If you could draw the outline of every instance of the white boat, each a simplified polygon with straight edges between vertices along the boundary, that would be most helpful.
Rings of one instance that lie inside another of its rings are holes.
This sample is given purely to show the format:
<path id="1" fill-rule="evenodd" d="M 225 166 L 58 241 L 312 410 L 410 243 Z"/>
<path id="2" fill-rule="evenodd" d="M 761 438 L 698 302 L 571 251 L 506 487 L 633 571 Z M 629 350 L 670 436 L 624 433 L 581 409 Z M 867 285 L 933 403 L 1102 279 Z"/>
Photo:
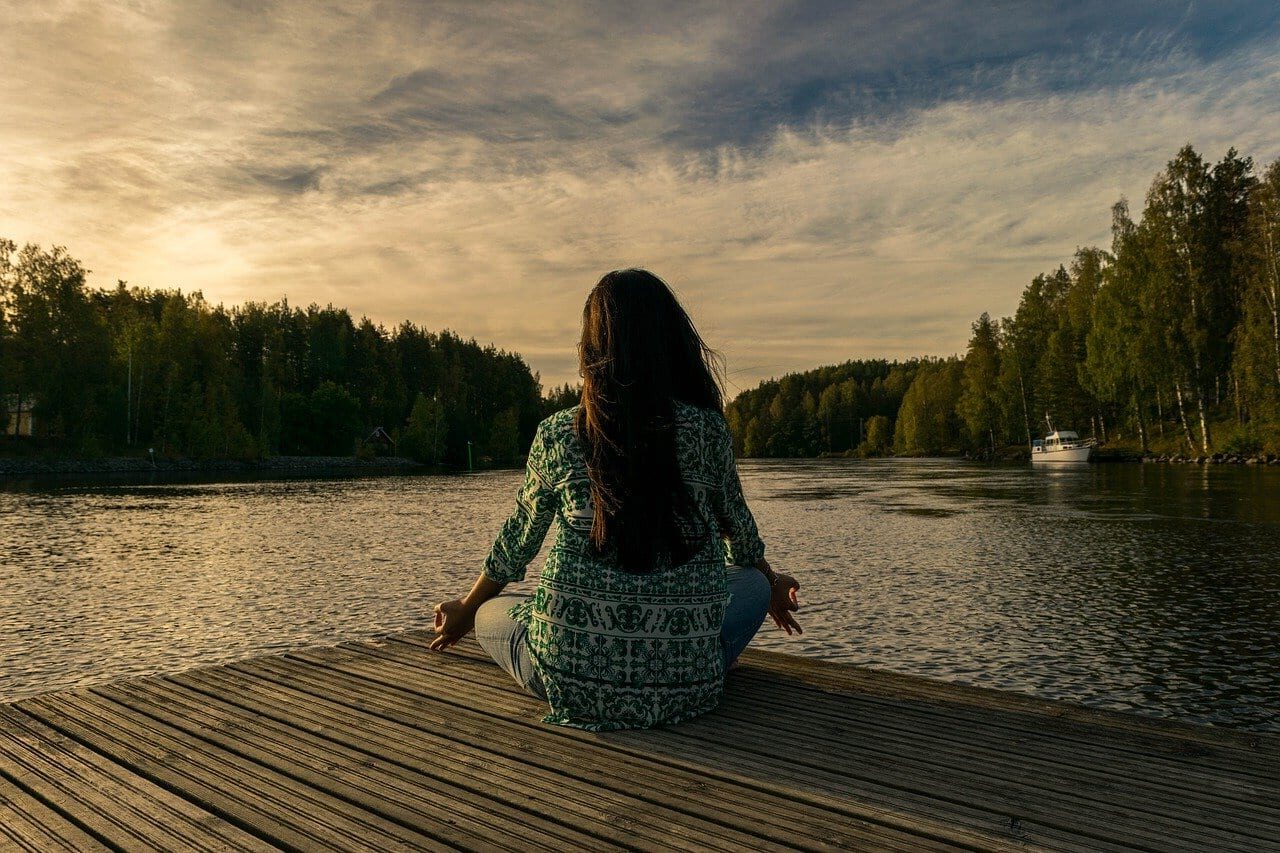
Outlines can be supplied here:
<path id="1" fill-rule="evenodd" d="M 1031 457 L 1032 463 L 1070 463 L 1087 462 L 1091 455 L 1094 444 L 1093 439 L 1081 440 L 1076 432 L 1067 430 L 1058 431 L 1054 430 L 1045 439 L 1032 441 Z"/>

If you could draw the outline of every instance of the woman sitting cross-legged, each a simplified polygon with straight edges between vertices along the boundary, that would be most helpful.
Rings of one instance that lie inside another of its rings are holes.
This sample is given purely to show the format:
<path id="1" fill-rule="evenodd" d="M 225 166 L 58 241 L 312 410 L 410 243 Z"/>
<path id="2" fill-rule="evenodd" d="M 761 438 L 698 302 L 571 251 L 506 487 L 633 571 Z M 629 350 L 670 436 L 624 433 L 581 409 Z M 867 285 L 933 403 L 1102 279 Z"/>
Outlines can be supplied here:
<path id="1" fill-rule="evenodd" d="M 625 270 L 605 274 L 587 298 L 579 354 L 583 386 L 581 404 L 550 416 L 536 429 L 515 511 L 503 527 L 472 590 L 464 598 L 437 604 L 435 649 L 448 649 L 474 628 L 479 644 L 529 692 L 550 704 L 547 722 L 595 730 L 649 727 L 688 720 L 718 705 L 726 672 L 769 614 L 789 634 L 800 629 L 794 618 L 799 583 L 772 570 L 740 487 L 715 358 L 666 284 L 646 270 Z M 498 595 L 507 583 L 522 579 L 554 519 L 559 520 L 556 536 L 533 596 Z"/>

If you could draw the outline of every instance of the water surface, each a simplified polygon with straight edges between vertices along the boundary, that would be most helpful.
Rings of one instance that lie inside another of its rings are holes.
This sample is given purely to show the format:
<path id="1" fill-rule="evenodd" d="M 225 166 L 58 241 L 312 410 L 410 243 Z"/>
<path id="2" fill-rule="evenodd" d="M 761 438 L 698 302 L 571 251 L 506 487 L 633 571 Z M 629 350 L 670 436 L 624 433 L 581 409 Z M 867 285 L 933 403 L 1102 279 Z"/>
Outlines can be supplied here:
<path id="1" fill-rule="evenodd" d="M 1097 465 L 1050 471 L 947 460 L 742 461 L 742 479 L 775 566 L 802 579 L 804 637 L 788 638 L 767 625 L 755 642 L 763 647 L 1112 708 L 1261 730 L 1280 731 L 1280 471 L 1222 466 Z M 430 625 L 432 603 L 467 589 L 510 506 L 522 474 L 510 471 L 473 475 L 135 485 L 26 485 L 0 490 L 0 701 L 75 686 Z"/>

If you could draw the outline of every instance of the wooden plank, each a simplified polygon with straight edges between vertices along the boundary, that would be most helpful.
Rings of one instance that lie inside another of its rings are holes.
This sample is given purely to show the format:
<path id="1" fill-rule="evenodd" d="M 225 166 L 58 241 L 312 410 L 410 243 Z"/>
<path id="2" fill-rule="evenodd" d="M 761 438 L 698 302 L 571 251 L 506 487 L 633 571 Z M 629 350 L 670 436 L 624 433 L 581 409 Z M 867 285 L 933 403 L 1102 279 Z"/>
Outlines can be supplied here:
<path id="1" fill-rule="evenodd" d="M 751 774 L 732 777 L 719 773 L 720 756 L 711 756 L 706 763 L 687 762 L 680 767 L 665 759 L 655 763 L 644 752 L 632 751 L 624 753 L 658 779 L 657 788 L 661 790 L 661 779 L 678 771 L 694 774 L 689 789 L 699 791 L 699 801 L 718 795 L 722 798 L 721 808 L 741 809 L 742 793 L 733 791 L 732 787 L 747 785 L 754 789 L 750 795 L 754 800 L 775 798 L 780 792 L 786 795 L 779 808 L 799 812 L 802 806 L 813 811 L 802 818 L 805 825 L 818 819 L 824 810 L 842 811 L 923 835 L 937 831 L 942 838 L 947 832 L 919 815 L 907 815 L 898 810 L 896 803 L 881 810 L 873 803 L 853 803 L 846 798 L 826 797 L 816 804 L 811 796 L 799 797 L 798 791 L 787 789 L 775 779 L 759 780 L 759 762 Z M 575 742 L 558 748 L 571 754 L 602 743 L 612 753 L 611 760 L 618 763 L 625 756 L 616 744 L 608 741 L 634 736 L 635 732 L 585 733 L 579 730 L 544 726 L 538 722 L 545 707 L 528 696 L 511 697 L 500 691 L 495 695 L 504 701 L 515 699 L 514 704 L 498 708 L 490 707 L 490 699 L 477 703 L 473 683 L 457 682 L 456 694 L 465 698 L 447 700 L 459 715 L 477 714 L 480 737 L 487 730 L 512 718 L 516 720 L 516 737 L 526 737 L 529 729 Z M 367 681 L 381 689 L 400 695 L 413 708 L 429 697 L 439 699 L 439 695 L 402 689 L 394 681 L 405 672 L 400 668 L 390 677 L 357 663 L 329 662 L 325 668 L 337 675 L 350 675 L 356 684 Z M 743 819 L 750 821 L 760 811 L 747 808 Z M 988 834 L 982 842 L 989 846 L 1001 836 Z M 726 793 L 720 793 L 720 783 L 732 786 Z M 864 813 L 858 808 L 871 805 L 872 810 Z M 631 777 L 638 769 L 629 769 L 626 774 Z M 432 679 L 443 681 L 436 672 Z M 960 843 L 952 836 L 950 843 Z M 486 674 L 495 670 L 484 668 Z"/>
<path id="2" fill-rule="evenodd" d="M 292 796 L 303 810 L 314 810 L 323 802 L 340 803 L 341 812 L 352 825 L 362 827 L 367 834 L 384 836 L 388 844 L 417 848 L 446 849 L 449 841 L 430 832 L 433 822 L 406 805 L 386 779 L 364 771 L 362 767 L 349 767 L 338 760 L 316 759 L 296 748 L 263 749 L 254 721 L 242 718 L 200 722 L 153 703 L 141 702 L 130 692 L 131 682 L 119 682 L 111 686 L 92 689 L 95 697 L 107 700 L 120 718 L 134 720 L 183 740 L 189 738 L 203 749 L 215 748 L 249 761 L 280 778 L 289 780 Z M 518 839 L 509 837 L 503 840 L 489 839 L 492 846 L 518 850 Z"/>
<path id="3" fill-rule="evenodd" d="M 679 815 L 650 807 L 597 786 L 580 790 L 571 779 L 511 760 L 508 755 L 484 752 L 425 730 L 400 725 L 327 699 L 321 699 L 273 682 L 248 678 L 219 670 L 170 677 L 175 682 L 291 726 L 304 726 L 318 736 L 382 757 L 401 766 L 429 775 L 447 767 L 451 783 L 464 789 L 486 791 L 515 803 L 526 798 L 536 814 L 573 826 L 588 828 L 609 840 L 639 849 L 719 849 L 720 838 L 702 839 L 695 845 L 684 831 L 673 836 L 669 828 L 679 823 Z M 422 759 L 422 755 L 448 756 L 448 761 Z"/>
<path id="4" fill-rule="evenodd" d="M 805 716 L 815 748 L 822 752 L 822 745 L 833 739 L 885 754 L 946 756 L 947 765 L 1006 769 L 1009 779 L 1027 778 L 1035 787 L 1077 789 L 1094 798 L 1105 798 L 1154 815 L 1171 814 L 1211 828 L 1221 825 L 1221 814 L 1235 814 L 1233 825 L 1247 827 L 1249 835 L 1280 837 L 1280 780 L 1267 782 L 1242 774 L 1237 779 L 1220 770 L 1205 770 L 1199 777 L 1181 764 L 1172 770 L 1156 757 L 1146 764 L 1136 759 L 1115 760 L 1107 755 L 1102 740 L 1097 754 L 1082 755 L 1063 749 L 1070 758 L 1055 758 L 1045 739 L 1030 748 L 1020 740 L 1003 741 L 992 735 L 987 743 L 958 737 L 949 726 L 922 727 L 868 723 L 856 714 L 841 719 L 837 701 L 826 708 L 815 702 L 805 701 Z M 724 706 L 725 718 L 744 720 L 745 710 L 727 701 Z M 765 714 L 781 714 L 784 709 L 766 705 Z M 759 711 L 759 703 L 750 701 L 751 711 Z"/>
<path id="5" fill-rule="evenodd" d="M 628 754 L 658 759 L 670 766 L 683 766 L 703 774 L 710 773 L 709 768 L 724 769 L 732 766 L 740 773 L 732 779 L 736 783 L 754 784 L 763 790 L 774 790 L 790 781 L 797 786 L 787 790 L 788 796 L 818 800 L 821 808 L 836 809 L 847 806 L 851 803 L 849 777 L 841 773 L 796 775 L 785 762 L 771 768 L 772 777 L 759 782 L 761 762 L 755 758 L 745 762 L 726 752 L 713 750 L 689 752 L 701 761 L 681 764 L 669 751 L 626 750 Z M 969 809 L 965 804 L 948 804 L 945 810 L 938 810 L 935 800 L 918 797 L 910 791 L 873 784 L 857 789 L 858 805 L 875 805 L 900 818 L 906 816 L 924 826 L 931 826 L 931 819 L 976 830 L 990 839 L 1019 840 L 1044 829 L 1025 821 L 1016 834 L 1009 829 L 1005 815 L 978 809 Z M 445 674 L 455 664 L 468 672 L 467 677 L 489 677 L 498 671 L 490 664 L 476 666 L 474 661 L 456 660 L 430 653 L 431 662 L 441 668 L 431 675 L 436 684 L 457 677 Z M 413 681 L 405 678 L 402 658 L 391 657 L 389 661 L 397 668 L 382 671 L 366 669 L 353 670 L 386 686 Z M 507 679 L 503 675 L 501 691 L 511 703 L 500 708 L 503 715 L 520 718 L 522 709 L 545 707 L 521 693 L 516 695 L 507 690 Z M 610 740 L 609 747 L 616 750 L 625 750 L 626 740 L 644 737 L 642 732 L 622 732 L 590 737 Z M 459 695 L 469 695 L 476 687 L 463 679 L 452 690 Z M 523 725 L 533 725 L 541 713 L 531 714 L 526 710 Z M 577 738 L 581 733 L 567 729 L 555 729 L 562 737 Z M 662 740 L 681 727 L 658 730 L 655 736 Z M 330 664 L 346 671 L 350 665 Z"/>
<path id="6" fill-rule="evenodd" d="M 998 768 L 1007 778 L 1026 778 L 1033 787 L 1055 790 L 1073 788 L 1089 792 L 1091 797 L 1121 802 L 1139 811 L 1162 815 L 1176 808 L 1187 819 L 1205 826 L 1217 826 L 1223 813 L 1235 813 L 1239 822 L 1271 836 L 1280 835 L 1280 787 L 1251 780 L 1234 780 L 1206 772 L 1202 787 L 1197 790 L 1195 776 L 1181 767 L 1177 773 L 1166 772 L 1156 761 L 1145 767 L 1135 761 L 1117 767 L 1101 755 L 1095 764 L 1049 760 L 1034 751 L 1022 752 L 1019 744 L 973 743 L 939 735 L 938 728 L 903 729 L 890 726 L 870 725 L 854 717 L 842 721 L 837 715 L 817 716 L 812 705 L 805 705 L 806 739 L 817 753 L 837 760 L 850 744 L 857 744 L 860 749 L 886 755 L 917 756 L 957 769 L 965 767 Z M 740 703 L 727 701 L 718 717 L 750 724 L 749 714 L 758 714 L 762 704 L 751 699 L 749 711 Z M 782 715 L 786 708 L 765 705 L 769 712 Z"/>
<path id="7" fill-rule="evenodd" d="M 390 667 L 358 662 L 338 651 L 320 649 L 298 654 L 313 661 L 324 670 L 310 675 L 290 671 L 284 674 L 317 695 L 335 695 L 344 690 L 363 695 L 360 707 L 377 708 L 379 713 L 414 724 L 422 724 L 417 712 L 427 700 L 443 701 L 454 706 L 452 726 L 470 728 L 478 740 L 491 739 L 495 730 L 508 730 L 512 738 L 528 738 L 530 730 L 567 742 L 553 753 L 557 771 L 566 762 L 565 753 L 605 749 L 615 763 L 630 761 L 625 774 L 630 779 L 643 772 L 680 779 L 689 791 L 699 791 L 698 800 L 677 800 L 678 807 L 690 808 L 718 795 L 723 798 L 716 810 L 736 810 L 747 825 L 774 805 L 782 791 L 781 812 L 806 808 L 819 815 L 824 810 L 890 826 L 942 841 L 985 849 L 1001 843 L 1018 843 L 1017 837 L 1008 837 L 1004 816 L 974 809 L 966 815 L 964 806 L 942 812 L 931 811 L 932 801 L 922 800 L 904 811 L 901 792 L 892 788 L 891 796 L 869 797 L 861 790 L 856 798 L 849 797 L 843 776 L 838 787 L 821 790 L 811 784 L 787 788 L 784 768 L 767 767 L 757 760 L 741 764 L 737 773 L 725 771 L 725 755 L 707 755 L 703 761 L 676 762 L 669 755 L 649 756 L 642 750 L 624 749 L 625 738 L 637 732 L 614 733 L 614 738 L 539 724 L 539 703 L 529 697 L 515 697 L 490 686 L 482 697 L 478 688 L 447 673 L 447 664 L 431 675 L 433 683 L 453 683 L 466 700 L 453 700 L 404 685 L 405 667 L 393 659 Z M 267 659 L 233 667 L 250 672 L 260 668 L 270 672 L 285 664 Z M 751 800 L 760 806 L 743 808 L 741 787 L 749 788 Z M 676 790 L 673 783 L 664 790 Z"/>
<path id="8" fill-rule="evenodd" d="M 767 728 L 747 724 L 745 729 L 725 724 L 719 712 L 669 730 L 672 737 L 683 739 L 695 737 L 706 727 L 713 726 L 711 744 L 724 744 L 724 750 L 744 753 L 758 761 L 785 762 L 802 767 L 805 774 L 840 778 L 856 767 L 854 775 L 865 782 L 891 782 L 902 790 L 960 804 L 949 792 L 963 792 L 965 804 L 988 810 L 1003 811 L 1022 822 L 1031 819 L 1044 831 L 1054 829 L 1091 839 L 1090 843 L 1105 842 L 1151 850 L 1167 849 L 1166 832 L 1176 830 L 1192 850 L 1203 833 L 1193 825 L 1176 824 L 1168 829 L 1152 828 L 1142 816 L 1114 803 L 1082 797 L 1078 791 L 1047 790 L 1028 786 L 1026 779 L 1015 783 L 904 756 L 900 754 L 861 753 L 833 765 L 821 749 L 797 750 L 785 744 L 774 749 Z M 438 680 L 440 662 L 436 653 L 421 651 L 414 655 L 398 652 L 387 661 L 431 671 Z M 687 743 L 676 750 L 659 739 L 649 743 L 649 749 L 662 749 L 675 756 L 689 750 Z M 488 686 L 473 666 L 466 671 L 476 689 Z M 1225 842 L 1221 833 L 1208 834 L 1215 843 Z M 634 736 L 649 741 L 649 735 L 637 732 Z M 357 643 L 343 647 L 357 649 Z M 724 751 L 713 747 L 712 753 Z"/>
<path id="9" fill-rule="evenodd" d="M 327 741 L 295 727 L 282 727 L 269 717 L 169 683 L 151 680 L 121 684 L 102 693 L 158 720 L 193 733 L 201 730 L 210 741 L 285 773 L 314 772 L 308 779 L 313 785 L 356 804 L 367 811 L 410 827 L 431 827 L 441 840 L 458 845 L 477 843 L 486 846 L 561 848 L 569 846 L 616 849 L 600 836 L 589 834 L 569 825 L 542 820 L 537 812 L 515 809 L 492 796 L 492 791 L 480 791 L 480 797 L 469 797 L 456 772 L 451 775 L 408 771 L 376 753 L 362 752 L 332 740 Z M 452 771 L 452 755 L 441 765 Z M 514 794 L 524 799 L 528 792 Z"/>
<path id="10" fill-rule="evenodd" d="M 1048 778 L 1008 763 L 966 763 L 966 757 L 928 751 L 909 744 L 900 750 L 873 748 L 841 738 L 818 736 L 801 719 L 792 721 L 797 739 L 808 747 L 799 756 L 791 746 L 769 741 L 767 729 L 742 714 L 726 713 L 709 715 L 682 728 L 675 736 L 697 738 L 714 745 L 729 738 L 763 760 L 790 760 L 800 767 L 829 770 L 851 766 L 885 777 L 890 772 L 909 774 L 929 784 L 926 789 L 942 797 L 944 791 L 960 791 L 969 800 L 980 798 L 988 804 L 1001 803 L 1011 812 L 1102 840 L 1154 850 L 1167 850 L 1170 833 L 1194 849 L 1253 851 L 1269 833 L 1244 821 L 1225 827 L 1215 823 L 1212 814 L 1183 803 L 1128 794 L 1122 786 L 1096 787 L 1069 777 Z"/>
<path id="11" fill-rule="evenodd" d="M 806 812 L 810 805 L 796 801 L 792 793 L 767 788 L 749 793 L 757 808 L 743 803 L 744 793 L 733 779 L 731 785 L 710 784 L 705 773 L 673 770 L 665 761 L 656 765 L 642 756 L 632 757 L 620 754 L 610 745 L 600 743 L 601 736 L 539 724 L 540 713 L 528 714 L 529 707 L 537 708 L 536 703 L 527 704 L 524 711 L 490 708 L 481 696 L 472 695 L 459 702 L 447 701 L 325 666 L 306 676 L 293 674 L 295 684 L 320 695 L 349 690 L 365 697 L 360 705 L 415 725 L 424 725 L 422 709 L 427 701 L 441 701 L 452 707 L 450 723 L 456 734 L 464 726 L 477 745 L 494 740 L 498 734 L 528 749 L 543 751 L 549 768 L 556 772 L 582 773 L 575 760 L 581 755 L 618 767 L 616 775 L 598 780 L 600 785 L 619 784 L 618 777 L 636 783 L 621 789 L 644 796 L 674 797 L 674 807 L 686 810 L 708 809 L 709 820 L 732 821 L 732 825 L 748 825 L 758 819 L 760 808 L 786 808 L 788 803 L 807 828 L 821 826 L 824 816 L 821 808 Z M 680 796 L 681 792 L 697 793 L 696 800 Z M 261 661 L 254 664 L 271 667 L 272 661 Z M 888 813 L 872 815 L 885 817 Z"/>
<path id="12" fill-rule="evenodd" d="M 858 696 L 813 688 L 794 689 L 789 685 L 776 685 L 765 673 L 751 672 L 748 665 L 730 681 L 726 692 L 747 691 L 753 703 L 774 713 L 783 714 L 794 704 L 803 704 L 806 714 L 828 726 L 874 726 L 877 731 L 910 738 L 926 738 L 942 747 L 1014 754 L 1031 764 L 1051 768 L 1077 769 L 1101 774 L 1138 789 L 1158 788 L 1179 790 L 1209 802 L 1236 807 L 1243 804 L 1267 807 L 1275 803 L 1271 780 L 1259 779 L 1237 767 L 1230 771 L 1200 766 L 1156 754 L 1144 756 L 1110 748 L 1109 731 L 1098 731 L 1088 740 L 1076 738 L 1067 743 L 1047 727 L 1038 731 L 1012 731 L 994 726 L 979 727 L 969 721 L 934 713 L 927 718 L 910 716 L 902 706 L 862 706 Z M 792 697 L 784 701 L 764 689 L 767 684 L 770 690 Z"/>
<path id="13" fill-rule="evenodd" d="M 1011 743 L 1008 748 L 956 734 L 956 724 L 937 718 L 928 724 L 893 724 L 899 715 L 891 708 L 870 719 L 849 706 L 854 697 L 826 692 L 795 697 L 818 736 L 837 732 L 869 747 L 890 756 L 918 754 L 946 756 L 952 761 L 1013 766 L 1042 787 L 1050 783 L 1073 785 L 1097 797 L 1121 798 L 1138 811 L 1167 811 L 1166 806 L 1176 803 L 1181 810 L 1199 811 L 1198 822 L 1216 828 L 1224 811 L 1238 816 L 1233 825 L 1247 827 L 1246 835 L 1270 838 L 1280 833 L 1279 793 L 1274 771 L 1264 783 L 1245 774 L 1204 769 L 1195 774 L 1180 762 L 1171 768 L 1159 757 L 1143 762 L 1135 758 L 1113 759 L 1108 741 L 1111 729 L 1095 729 L 1094 754 L 1077 759 L 1060 758 L 1041 761 L 1034 751 L 1023 752 L 1020 743 Z M 718 716 L 747 720 L 746 714 L 759 715 L 762 710 L 780 717 L 792 711 L 789 704 L 761 698 L 762 691 L 747 691 L 744 708 L 734 704 L 734 690 L 742 689 L 736 673 Z M 1074 755 L 1084 750 L 1059 750 L 1059 754 Z M 961 722 L 968 729 L 986 730 Z M 519 688 L 511 683 L 507 689 L 519 692 Z"/>
<path id="14" fill-rule="evenodd" d="M 549 774 L 560 786 L 585 785 L 635 799 L 638 813 L 650 814 L 703 847 L 737 849 L 759 843 L 762 838 L 784 846 L 863 846 L 857 823 L 821 813 L 792 815 L 799 825 L 788 828 L 760 824 L 760 808 L 787 806 L 776 795 L 762 803 L 744 803 L 744 792 L 710 786 L 701 778 L 672 774 L 661 767 L 658 773 L 638 762 L 629 762 L 607 749 L 568 751 L 556 742 L 547 743 L 546 727 L 514 726 L 484 712 L 457 708 L 422 696 L 383 702 L 373 684 L 317 669 L 309 674 L 280 661 L 256 661 L 229 669 L 263 682 L 263 688 L 304 694 L 313 702 L 333 701 L 404 726 L 453 740 L 469 751 L 491 752 L 490 761 L 519 764 L 521 772 L 529 768 Z M 903 840 L 902 834 L 888 835 L 872 827 L 877 849 L 894 849 L 894 839 Z M 926 840 L 908 836 L 902 849 L 929 849 Z"/>
<path id="15" fill-rule="evenodd" d="M 1011 756 L 984 761 L 981 756 L 928 749 L 909 741 L 881 743 L 885 738 L 872 727 L 861 740 L 846 738 L 844 731 L 834 737 L 810 725 L 808 705 L 799 706 L 787 724 L 811 748 L 790 759 L 815 769 L 836 770 L 845 765 L 874 769 L 882 779 L 895 768 L 914 768 L 921 776 L 928 775 L 943 787 L 1017 800 L 1028 814 L 1038 815 L 1041 822 L 1051 822 L 1062 809 L 1082 826 L 1079 815 L 1106 821 L 1112 839 L 1131 844 L 1161 842 L 1170 831 L 1187 844 L 1247 850 L 1280 836 L 1271 822 L 1233 808 L 1238 817 L 1228 828 L 1221 825 L 1222 810 L 1207 809 L 1197 801 L 1165 790 L 1149 796 L 1131 793 L 1131 788 L 1067 774 L 1049 775 L 1041 768 L 1019 768 Z M 745 745 L 767 758 L 782 760 L 795 753 L 786 745 L 776 745 L 770 726 L 762 724 L 754 702 L 725 702 L 719 711 L 673 730 L 678 737 L 703 737 L 714 744 L 728 741 Z M 430 651 L 417 654 L 423 667 L 437 667 Z M 1154 821 L 1162 828 L 1154 832 L 1148 828 Z"/>
<path id="16" fill-rule="evenodd" d="M 1280 753 L 1280 735 L 1256 732 L 1241 732 L 1096 709 L 1012 693 L 943 682 L 750 648 L 740 658 L 744 665 L 730 676 L 730 683 L 746 681 L 759 687 L 763 693 L 810 689 L 816 697 L 838 695 L 850 713 L 860 709 L 903 718 L 925 729 L 945 724 L 964 725 L 977 732 L 1005 732 L 1020 738 L 1048 735 L 1069 748 L 1058 750 L 1066 755 L 1098 748 L 1100 737 L 1106 740 L 1105 752 L 1145 761 L 1155 755 L 1196 775 L 1208 769 L 1222 770 L 1233 780 L 1249 774 L 1270 782 Z M 426 648 L 431 637 L 423 632 L 410 632 L 385 638 L 386 642 Z M 450 653 L 482 660 L 489 660 L 475 644 L 460 644 Z"/>
<path id="17" fill-rule="evenodd" d="M 661 850 L 846 849 L 1280 850 L 1280 737 L 1215 730 L 750 650 L 717 711 L 678 727 L 594 734 L 540 723 L 545 705 L 528 696 L 469 642 L 447 656 L 425 650 L 427 631 L 383 639 L 31 699 L 0 709 L 0 845 L 5 849 L 326 849 L 568 848 Z"/>
<path id="18" fill-rule="evenodd" d="M 1062 753 L 1097 751 L 1099 743 L 1105 742 L 1107 751 L 1119 758 L 1143 760 L 1156 757 L 1189 773 L 1222 771 L 1234 778 L 1253 777 L 1266 780 L 1277 759 L 1258 746 L 1267 740 L 1260 732 L 1242 740 L 1205 741 L 1184 737 L 1181 732 L 1168 735 L 1159 730 L 1145 731 L 1138 727 L 1119 727 L 1110 722 L 1094 723 L 1083 717 L 1072 715 L 1067 704 L 1057 715 L 985 708 L 960 702 L 914 697 L 895 699 L 859 693 L 851 686 L 814 685 L 811 680 L 746 664 L 740 673 L 743 682 L 754 685 L 770 684 L 773 690 L 799 690 L 802 685 L 852 697 L 851 706 L 896 713 L 904 722 L 922 726 L 945 724 L 967 725 L 978 731 L 1024 738 L 1031 736 L 1047 736 L 1062 747 Z"/>
<path id="19" fill-rule="evenodd" d="M 1209 769 L 1155 755 L 1139 757 L 1110 748 L 1109 729 L 1094 729 L 1091 740 L 1073 740 L 1071 749 L 1064 749 L 1054 734 L 1044 731 L 1013 734 L 936 714 L 903 722 L 904 707 L 883 702 L 873 706 L 860 705 L 861 696 L 782 681 L 773 675 L 753 672 L 750 664 L 743 668 L 752 678 L 749 682 L 741 669 L 731 677 L 722 710 L 729 715 L 742 712 L 734 703 L 739 693 L 752 710 L 783 718 L 799 705 L 816 730 L 875 736 L 875 744 L 894 744 L 895 750 L 930 744 L 941 754 L 1011 762 L 1033 768 L 1039 778 L 1050 779 L 1065 773 L 1087 777 L 1089 786 L 1099 791 L 1120 786 L 1125 793 L 1144 791 L 1163 796 L 1173 789 L 1184 799 L 1218 811 L 1224 807 L 1247 813 L 1248 820 L 1280 828 L 1275 773 L 1260 781 L 1234 768 L 1230 771 Z M 425 646 L 411 640 L 406 644 L 421 651 Z M 506 689 L 519 693 L 521 689 L 511 682 Z M 389 638 L 394 646 L 401 642 L 399 638 Z M 787 700 L 776 698 L 776 694 L 786 694 Z"/>
<path id="20" fill-rule="evenodd" d="M 79 826 L 45 804 L 37 795 L 0 773 L 0 850 L 27 851 L 31 853 L 44 853 L 51 850 L 103 851 L 110 850 L 106 845 Z"/>
<path id="21" fill-rule="evenodd" d="M 0 705 L 0 770 L 15 776 L 30 793 L 112 846 L 165 849 L 222 850 L 231 847 L 249 851 L 274 849 L 257 838 L 231 827 L 204 811 L 158 787 L 141 780 L 13 708 Z"/>
<path id="22" fill-rule="evenodd" d="M 1177 720 L 1091 708 L 1078 704 L 957 683 L 937 681 L 913 676 L 749 648 L 740 659 L 763 672 L 842 690 L 852 690 L 862 695 L 898 699 L 922 699 L 950 712 L 966 714 L 979 723 L 990 720 L 1000 725 L 1020 724 L 1037 729 L 1047 725 L 1068 736 L 1079 727 L 1088 733 L 1102 726 L 1114 733 L 1117 747 L 1133 749 L 1142 754 L 1152 751 L 1183 757 L 1199 763 L 1231 769 L 1238 761 L 1255 762 L 1255 768 L 1267 770 L 1280 755 L 1280 734 L 1232 730 L 1228 728 L 1184 723 Z M 422 631 L 408 636 L 422 638 Z"/>
<path id="23" fill-rule="evenodd" d="M 178 790 L 194 802 L 279 847 L 296 850 L 314 849 L 318 846 L 336 850 L 380 850 L 405 848 L 405 842 L 381 827 L 359 818 L 345 802 L 313 791 L 236 756 L 210 746 L 167 734 L 162 728 L 124 716 L 106 702 L 66 693 L 36 697 L 20 703 L 20 707 L 48 724 L 170 790 Z M 445 849 L 428 837 L 416 839 L 422 849 Z"/>

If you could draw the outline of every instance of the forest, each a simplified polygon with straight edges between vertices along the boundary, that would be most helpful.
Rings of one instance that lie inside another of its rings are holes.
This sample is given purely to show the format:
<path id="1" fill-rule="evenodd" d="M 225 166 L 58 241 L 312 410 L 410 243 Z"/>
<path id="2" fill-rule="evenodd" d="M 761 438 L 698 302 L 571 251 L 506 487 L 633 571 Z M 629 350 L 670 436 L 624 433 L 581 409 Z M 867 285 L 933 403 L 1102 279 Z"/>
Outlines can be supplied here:
<path id="1" fill-rule="evenodd" d="M 1280 452 L 1280 160 L 1256 175 L 1252 159 L 1232 149 L 1214 165 L 1187 145 L 1155 176 L 1137 217 L 1123 198 L 1111 207 L 1111 247 L 1082 247 L 1067 264 L 1036 276 L 1023 292 L 1014 315 L 996 321 L 984 312 L 974 323 L 964 356 L 893 363 L 861 361 L 785 376 L 739 395 L 727 409 L 741 455 L 748 456 L 810 456 L 826 452 L 856 455 L 968 453 L 996 457 L 1012 446 L 1025 447 L 1049 428 L 1073 429 L 1102 443 L 1146 453 L 1196 454 Z"/>
<path id="2" fill-rule="evenodd" d="M 197 458 L 258 458 L 274 455 L 344 455 L 394 452 L 436 466 L 466 466 L 469 446 L 476 463 L 508 465 L 522 456 L 544 411 L 539 379 L 519 355 L 405 322 L 391 330 L 339 308 L 251 302 L 230 308 L 211 305 L 198 293 L 132 287 L 121 281 L 112 289 L 89 288 L 85 267 L 59 246 L 49 250 L 0 239 L 0 401 L 6 436 L 0 451 L 93 455 L 146 453 Z M 21 416 L 20 406 L 32 406 L 33 436 L 17 438 L 8 422 Z M 395 444 L 370 439 L 379 426 Z"/>
<path id="3" fill-rule="evenodd" d="M 735 398 L 726 409 L 739 454 L 749 456 L 1004 454 L 1054 426 L 1137 451 L 1192 454 L 1280 452 L 1280 161 L 1255 174 L 1253 161 L 1232 150 L 1212 165 L 1187 145 L 1155 176 L 1137 217 L 1123 198 L 1111 208 L 1111 246 L 1079 248 L 1069 262 L 1034 277 L 1010 318 L 977 317 L 963 357 L 852 361 L 769 380 Z M 381 426 L 397 453 L 442 466 L 513 463 L 522 455 L 541 416 L 577 402 L 578 388 L 565 384 L 543 396 L 540 381 L 519 355 L 405 322 L 390 330 L 340 308 L 252 302 L 230 308 L 210 305 L 199 293 L 131 286 L 89 288 L 87 269 L 63 249 L 0 242 L 0 452 L 159 454 L 200 458 L 370 454 L 389 451 L 373 434 Z M 24 405 L 33 417 L 34 436 L 13 437 Z"/>

